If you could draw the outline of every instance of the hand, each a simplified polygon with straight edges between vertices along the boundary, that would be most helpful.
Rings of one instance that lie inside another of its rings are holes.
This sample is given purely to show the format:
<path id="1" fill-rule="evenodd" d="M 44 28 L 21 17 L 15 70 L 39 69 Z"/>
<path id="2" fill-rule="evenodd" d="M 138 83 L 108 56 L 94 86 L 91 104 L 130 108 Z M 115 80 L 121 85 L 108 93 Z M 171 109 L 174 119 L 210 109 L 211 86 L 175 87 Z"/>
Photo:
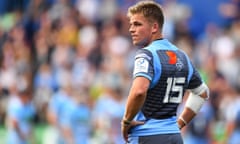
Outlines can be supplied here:
<path id="1" fill-rule="evenodd" d="M 123 122 L 121 125 L 121 129 L 123 137 L 126 143 L 128 143 L 128 134 L 130 129 L 135 126 L 139 125 L 143 125 L 145 123 L 142 121 L 131 121 L 129 125 L 125 125 Z"/>

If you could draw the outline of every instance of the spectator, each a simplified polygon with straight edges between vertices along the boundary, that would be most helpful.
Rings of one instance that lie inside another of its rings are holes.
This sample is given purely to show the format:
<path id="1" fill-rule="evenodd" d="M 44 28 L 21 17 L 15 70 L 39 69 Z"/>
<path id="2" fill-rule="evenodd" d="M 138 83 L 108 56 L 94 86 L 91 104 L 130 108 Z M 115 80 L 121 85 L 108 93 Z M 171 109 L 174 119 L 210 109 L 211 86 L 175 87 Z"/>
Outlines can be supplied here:
<path id="1" fill-rule="evenodd" d="M 83 90 L 75 89 L 73 95 L 70 99 L 70 102 L 66 104 L 66 105 L 63 110 L 63 120 L 61 124 L 62 130 L 63 128 L 63 133 L 64 139 L 67 144 L 90 144 L 91 135 L 92 127 L 91 129 L 92 121 L 91 110 L 88 101 L 88 97 L 87 93 Z"/>
<path id="2" fill-rule="evenodd" d="M 29 90 L 24 88 L 19 90 L 18 91 L 17 95 L 12 95 L 10 99 L 8 104 L 7 117 L 7 125 L 8 131 L 7 144 L 29 144 L 34 143 L 34 138 L 32 126 L 33 119 L 35 115 L 35 110 L 34 106 L 32 102 L 32 96 Z"/>

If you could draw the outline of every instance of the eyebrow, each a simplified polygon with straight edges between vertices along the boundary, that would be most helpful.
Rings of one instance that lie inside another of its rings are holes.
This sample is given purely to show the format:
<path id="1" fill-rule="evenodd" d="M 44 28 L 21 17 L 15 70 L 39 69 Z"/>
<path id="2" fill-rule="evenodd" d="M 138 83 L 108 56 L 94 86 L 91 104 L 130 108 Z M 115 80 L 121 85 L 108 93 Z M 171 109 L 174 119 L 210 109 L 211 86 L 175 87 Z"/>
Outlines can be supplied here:
<path id="1" fill-rule="evenodd" d="M 130 22 L 130 25 L 142 25 L 142 22 L 136 21 L 132 21 L 134 22 Z"/>

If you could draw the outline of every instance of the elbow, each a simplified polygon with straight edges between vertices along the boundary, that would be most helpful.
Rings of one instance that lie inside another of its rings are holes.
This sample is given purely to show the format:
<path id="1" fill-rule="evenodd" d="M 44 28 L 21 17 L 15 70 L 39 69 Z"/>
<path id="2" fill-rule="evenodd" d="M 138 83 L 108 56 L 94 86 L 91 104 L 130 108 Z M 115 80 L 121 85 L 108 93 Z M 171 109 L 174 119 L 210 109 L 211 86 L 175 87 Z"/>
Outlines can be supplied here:
<path id="1" fill-rule="evenodd" d="M 136 91 L 135 94 L 137 97 L 145 97 L 147 95 L 147 91 L 144 90 L 144 89 L 140 89 Z"/>
<path id="2" fill-rule="evenodd" d="M 134 96 L 135 99 L 137 100 L 141 99 L 145 99 L 146 95 L 147 95 L 147 91 L 145 89 L 141 88 L 133 90 L 131 95 Z"/>
<path id="3" fill-rule="evenodd" d="M 196 88 L 191 90 L 191 92 L 195 95 L 197 95 L 204 99 L 204 100 L 208 100 L 209 98 L 209 94 L 210 96 L 209 92 L 210 94 L 208 86 L 204 83 L 203 83 L 198 87 Z"/>
<path id="4" fill-rule="evenodd" d="M 208 87 L 206 86 L 204 91 L 201 95 L 200 93 L 200 97 L 201 97 L 206 100 L 208 100 L 210 96 L 210 91 Z"/>
<path id="5" fill-rule="evenodd" d="M 150 82 L 148 79 L 141 77 L 137 77 L 134 81 L 132 87 L 130 91 L 130 95 L 131 95 L 136 98 L 139 99 L 144 98 L 146 97 Z"/>

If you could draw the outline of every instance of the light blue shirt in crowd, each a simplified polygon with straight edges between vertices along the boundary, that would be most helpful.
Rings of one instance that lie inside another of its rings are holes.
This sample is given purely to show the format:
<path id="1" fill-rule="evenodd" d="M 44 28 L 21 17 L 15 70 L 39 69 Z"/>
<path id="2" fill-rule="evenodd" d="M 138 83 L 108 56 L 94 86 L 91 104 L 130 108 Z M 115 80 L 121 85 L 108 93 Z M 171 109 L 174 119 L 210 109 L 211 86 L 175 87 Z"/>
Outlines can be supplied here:
<path id="1" fill-rule="evenodd" d="M 65 105 L 63 112 L 63 116 L 64 118 L 61 122 L 61 124 L 62 126 L 70 129 L 72 133 L 74 141 L 75 144 L 89 144 L 91 128 L 91 113 L 90 109 L 86 104 L 80 103 L 79 104 L 73 101 L 71 101 Z"/>
<path id="2" fill-rule="evenodd" d="M 18 122 L 19 128 L 22 133 L 26 135 L 30 132 L 31 128 L 31 121 L 33 118 L 36 112 L 33 103 L 23 104 L 19 98 L 17 97 L 12 97 L 14 98 L 10 98 L 10 100 L 8 106 L 7 114 L 9 119 L 14 119 Z M 16 130 L 12 128 L 11 123 L 8 128 L 7 144 L 27 144 L 29 143 L 25 140 L 22 140 L 19 136 Z"/>

